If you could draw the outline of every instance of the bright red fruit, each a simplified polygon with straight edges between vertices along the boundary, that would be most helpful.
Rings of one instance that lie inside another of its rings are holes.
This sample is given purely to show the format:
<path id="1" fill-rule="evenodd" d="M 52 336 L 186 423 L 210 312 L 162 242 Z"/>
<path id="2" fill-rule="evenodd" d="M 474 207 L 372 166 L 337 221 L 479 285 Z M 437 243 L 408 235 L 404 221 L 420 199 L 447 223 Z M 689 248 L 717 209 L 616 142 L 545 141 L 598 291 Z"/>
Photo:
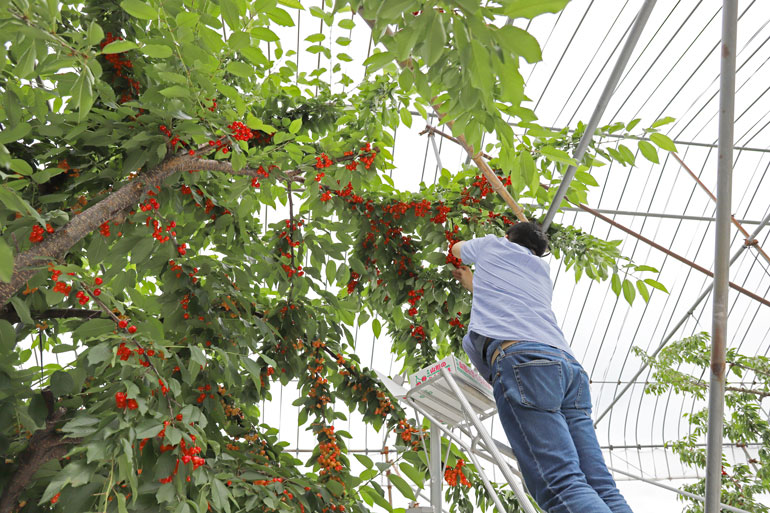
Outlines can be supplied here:
<path id="1" fill-rule="evenodd" d="M 101 285 L 103 283 L 103 279 L 99 277 L 97 277 L 96 279 L 95 277 L 94 283 L 97 285 Z"/>
<path id="2" fill-rule="evenodd" d="M 124 329 L 127 327 L 128 323 L 129 322 L 125 320 L 121 320 L 120 322 L 119 320 L 118 326 L 119 328 Z"/>
<path id="3" fill-rule="evenodd" d="M 134 334 L 137 330 L 136 326 L 132 325 L 133 326 L 128 327 L 128 331 L 130 334 Z"/>
<path id="4" fill-rule="evenodd" d="M 97 288 L 95 290 L 94 288 L 93 295 L 95 296 L 99 296 L 101 293 L 101 289 Z"/>

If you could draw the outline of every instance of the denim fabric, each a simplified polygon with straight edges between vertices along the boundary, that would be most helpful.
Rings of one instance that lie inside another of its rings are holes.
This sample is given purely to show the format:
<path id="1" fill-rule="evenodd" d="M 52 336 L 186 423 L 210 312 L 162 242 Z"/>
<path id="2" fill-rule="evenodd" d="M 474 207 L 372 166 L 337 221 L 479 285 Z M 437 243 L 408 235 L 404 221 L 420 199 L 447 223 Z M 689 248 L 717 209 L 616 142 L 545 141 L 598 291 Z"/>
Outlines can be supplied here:
<path id="1" fill-rule="evenodd" d="M 588 376 L 574 357 L 563 351 L 547 345 L 533 342 L 523 342 L 506 347 L 493 364 L 493 389 L 501 422 L 521 469 L 527 487 L 540 507 L 549 513 L 632 513 L 630 508 L 618 490 L 606 466 L 596 436 L 591 418 L 591 402 Z"/>

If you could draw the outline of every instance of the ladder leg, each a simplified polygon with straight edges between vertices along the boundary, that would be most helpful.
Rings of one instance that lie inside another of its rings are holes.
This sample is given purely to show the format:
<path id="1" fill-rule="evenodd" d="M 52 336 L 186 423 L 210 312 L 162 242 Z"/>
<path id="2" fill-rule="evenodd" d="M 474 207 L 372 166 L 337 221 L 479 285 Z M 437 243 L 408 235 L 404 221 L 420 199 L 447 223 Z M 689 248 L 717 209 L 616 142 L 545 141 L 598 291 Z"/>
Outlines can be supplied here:
<path id="1" fill-rule="evenodd" d="M 431 505 L 435 513 L 441 513 L 442 503 L 442 485 L 443 477 L 441 471 L 442 458 L 441 443 L 441 429 L 436 423 L 431 421 L 430 432 L 430 456 L 431 494 Z"/>
<path id="2" fill-rule="evenodd" d="M 470 420 L 480 435 L 492 457 L 494 458 L 519 501 L 521 508 L 527 513 L 537 513 L 537 512 L 520 484 L 516 481 L 514 476 L 503 457 L 479 419 L 463 393 L 449 372 L 446 368 L 441 368 L 440 372 L 458 398 L 463 409 Z"/>
<path id="3" fill-rule="evenodd" d="M 468 450 L 467 453 L 469 457 L 472 461 L 483 482 L 485 488 L 494 502 L 498 512 L 501 513 L 507 513 L 500 500 L 497 492 L 491 485 L 489 480 L 472 450 Z"/>

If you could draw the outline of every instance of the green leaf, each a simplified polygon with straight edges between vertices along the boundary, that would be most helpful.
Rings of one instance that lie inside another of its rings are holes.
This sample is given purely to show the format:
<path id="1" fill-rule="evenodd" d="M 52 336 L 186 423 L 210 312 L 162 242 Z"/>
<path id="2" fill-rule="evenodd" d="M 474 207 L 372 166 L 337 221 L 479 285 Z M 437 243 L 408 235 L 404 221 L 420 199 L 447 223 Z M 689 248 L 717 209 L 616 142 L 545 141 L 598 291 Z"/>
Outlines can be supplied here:
<path id="1" fill-rule="evenodd" d="M 540 148 L 541 154 L 546 157 L 553 161 L 562 163 L 570 165 L 577 165 L 577 162 L 568 154 L 564 151 L 547 145 Z"/>
<path id="2" fill-rule="evenodd" d="M 613 273 L 611 280 L 611 287 L 613 292 L 618 296 L 620 295 L 622 287 L 622 283 L 620 278 L 618 274 L 617 273 Z"/>
<path id="3" fill-rule="evenodd" d="M 120 53 L 138 48 L 138 45 L 134 42 L 126 40 L 116 40 L 106 45 L 102 50 L 102 54 L 113 54 Z"/>
<path id="4" fill-rule="evenodd" d="M 651 128 L 657 128 L 675 121 L 675 118 L 668 116 L 666 116 L 654 122 L 651 126 Z"/>
<path id="5" fill-rule="evenodd" d="M 447 36 L 443 21 L 443 17 L 434 13 L 432 16 L 432 22 L 425 41 L 420 49 L 420 53 L 424 60 L 426 65 L 430 67 L 437 63 L 443 54 L 445 46 L 447 42 Z"/>
<path id="6" fill-rule="evenodd" d="M 75 385 L 73 378 L 69 373 L 62 371 L 57 371 L 50 377 L 51 388 L 54 395 L 60 397 L 73 393 Z"/>
<path id="7" fill-rule="evenodd" d="M 659 133 L 653 133 L 649 135 L 649 139 L 659 147 L 664 150 L 672 152 L 676 152 L 677 150 L 675 145 L 673 141 L 667 136 L 663 134 Z"/>
<path id="8" fill-rule="evenodd" d="M 243 62 L 237 61 L 232 61 L 227 64 L 226 68 L 228 72 L 232 73 L 237 76 L 244 78 L 249 78 L 255 75 L 254 67 Z"/>
<path id="9" fill-rule="evenodd" d="M 365 60 L 363 64 L 367 67 L 367 73 L 373 73 L 390 63 L 394 60 L 395 56 L 389 51 L 375 53 Z"/>
<path id="10" fill-rule="evenodd" d="M 19 317 L 21 321 L 30 327 L 34 326 L 34 322 L 31 316 L 29 308 L 25 301 L 19 297 L 14 297 L 10 300 L 13 305 L 15 310 Z"/>
<path id="11" fill-rule="evenodd" d="M 652 287 L 668 294 L 669 293 L 667 289 L 664 285 L 657 281 L 653 279 L 648 278 L 643 281 L 648 285 Z"/>
<path id="12" fill-rule="evenodd" d="M 142 53 L 150 57 L 155 58 L 167 58 L 172 56 L 173 52 L 172 48 L 166 45 L 158 44 L 150 44 L 142 47 Z"/>
<path id="13" fill-rule="evenodd" d="M 401 492 L 403 496 L 412 500 L 416 500 L 414 493 L 411 488 L 405 480 L 401 477 L 395 473 L 391 473 L 388 478 L 393 485 Z"/>
<path id="14" fill-rule="evenodd" d="M 502 10 L 502 14 L 512 18 L 526 18 L 530 19 L 545 13 L 555 13 L 561 11 L 570 0 L 539 0 L 535 1 L 529 0 L 512 0 L 506 3 Z"/>
<path id="15" fill-rule="evenodd" d="M 363 486 L 358 490 L 364 493 L 374 502 L 387 511 L 391 513 L 392 508 L 389 502 L 377 491 L 373 488 L 369 486 Z"/>
<path id="16" fill-rule="evenodd" d="M 15 74 L 22 78 L 26 78 L 32 74 L 35 68 L 36 52 L 36 44 L 28 44 L 28 45 L 20 57 L 16 66 L 14 69 Z"/>
<path id="17" fill-rule="evenodd" d="M 367 456 L 363 454 L 360 454 L 356 453 L 354 455 L 359 462 L 360 462 L 368 469 L 372 468 L 374 464 L 372 460 Z"/>
<path id="18" fill-rule="evenodd" d="M 163 429 L 163 425 L 161 422 L 154 420 L 147 420 L 139 424 L 136 428 L 136 438 L 139 439 L 150 438 L 156 436 Z"/>
<path id="19" fill-rule="evenodd" d="M 399 112 L 400 118 L 403 124 L 408 127 L 411 127 L 413 119 L 412 115 L 407 107 L 402 107 Z"/>
<path id="20" fill-rule="evenodd" d="M 372 321 L 372 328 L 375 338 L 379 337 L 381 333 L 381 325 L 380 321 L 376 318 L 375 317 Z"/>
<path id="21" fill-rule="evenodd" d="M 297 118 L 292 121 L 289 126 L 289 132 L 292 134 L 297 134 L 302 126 L 302 118 Z"/>
<path id="22" fill-rule="evenodd" d="M 333 480 L 329 480 L 324 484 L 331 493 L 336 496 L 339 497 L 343 495 L 345 491 L 341 484 L 338 482 Z"/>
<path id="23" fill-rule="evenodd" d="M 12 351 L 16 344 L 16 333 L 12 325 L 7 321 L 3 319 L 0 319 L 0 356 L 6 355 Z"/>
<path id="24" fill-rule="evenodd" d="M 629 304 L 633 304 L 634 299 L 636 294 L 634 286 L 632 282 L 628 279 L 624 279 L 622 285 L 623 296 Z"/>
<path id="25" fill-rule="evenodd" d="M 541 48 L 537 40 L 528 32 L 512 25 L 507 25 L 499 29 L 500 43 L 510 52 L 525 58 L 530 63 L 534 63 L 542 60 Z"/>
<path id="26" fill-rule="evenodd" d="M 279 37 L 273 31 L 268 28 L 264 27 L 256 27 L 250 30 L 250 32 L 253 37 L 260 40 L 272 42 L 278 41 Z"/>
<path id="27" fill-rule="evenodd" d="M 156 499 L 160 504 L 168 502 L 175 502 L 177 498 L 176 491 L 172 483 L 166 483 L 161 485 L 156 494 Z M 217 510 L 221 509 L 221 504 L 217 504 Z"/>
<path id="28" fill-rule="evenodd" d="M 423 472 L 421 472 L 411 464 L 407 462 L 402 462 L 399 466 L 402 472 L 414 482 L 419 488 L 423 488 L 425 476 Z"/>
<path id="29" fill-rule="evenodd" d="M 598 182 L 595 179 L 590 173 L 583 171 L 577 171 L 575 174 L 575 178 L 581 182 L 587 185 L 592 186 L 598 186 Z"/>
<path id="30" fill-rule="evenodd" d="M 4 239 L 0 238 L 0 281 L 10 283 L 13 272 L 14 266 L 15 265 L 13 252 L 10 246 L 6 243 Z"/>
<path id="31" fill-rule="evenodd" d="M 643 156 L 648 160 L 656 164 L 659 163 L 659 159 L 656 148 L 650 143 L 641 139 L 638 143 L 638 147 Z"/>
<path id="32" fill-rule="evenodd" d="M 116 329 L 116 325 L 114 321 L 110 319 L 90 319 L 82 324 L 72 332 L 72 337 L 76 339 L 85 340 L 107 334 L 112 332 Z"/>
<path id="33" fill-rule="evenodd" d="M 80 120 L 84 119 L 86 114 L 89 112 L 93 104 L 93 95 L 91 74 L 83 70 L 76 80 L 72 91 L 71 91 L 73 103 L 73 106 L 77 106 L 79 110 L 79 116 Z"/>
<path id="34" fill-rule="evenodd" d="M 161 90 L 160 92 L 163 96 L 168 97 L 189 97 L 190 91 L 189 93 L 189 88 L 184 87 L 179 85 L 172 85 Z"/>
<path id="35" fill-rule="evenodd" d="M 648 289 L 644 282 L 640 280 L 636 281 L 636 286 L 645 303 L 649 302 L 650 296 L 650 294 Z"/>
<path id="36" fill-rule="evenodd" d="M 294 8 L 302 10 L 304 10 L 304 8 L 301 3 L 297 0 L 278 0 L 278 3 L 285 6 L 290 8 Z"/>
<path id="37" fill-rule="evenodd" d="M 149 20 L 154 19 L 158 17 L 158 13 L 155 8 L 139 0 L 123 0 L 120 4 L 123 9 L 129 14 L 135 18 Z"/>
<path id="38" fill-rule="evenodd" d="M 0 133 L 0 144 L 6 144 L 20 140 L 29 134 L 31 130 L 31 125 L 26 122 L 22 122 L 11 128 L 5 128 Z"/>
<path id="39" fill-rule="evenodd" d="M 219 0 L 221 11 L 226 23 L 234 31 L 240 30 L 241 26 L 240 11 L 234 0 Z"/>

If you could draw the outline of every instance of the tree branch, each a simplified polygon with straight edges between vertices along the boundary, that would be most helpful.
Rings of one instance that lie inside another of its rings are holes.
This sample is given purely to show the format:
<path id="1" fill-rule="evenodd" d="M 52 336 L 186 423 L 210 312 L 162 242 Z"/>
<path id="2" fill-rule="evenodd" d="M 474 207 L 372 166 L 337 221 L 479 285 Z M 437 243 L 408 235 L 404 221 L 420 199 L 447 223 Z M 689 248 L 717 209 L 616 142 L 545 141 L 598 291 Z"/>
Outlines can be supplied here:
<path id="1" fill-rule="evenodd" d="M 0 499 L 0 513 L 11 513 L 15 508 L 17 499 L 42 465 L 53 459 L 60 459 L 69 451 L 68 446 L 81 443 L 82 439 L 76 438 L 66 438 L 56 431 L 56 426 L 66 412 L 66 408 L 60 408 L 52 413 L 46 421 L 46 427 L 35 432 L 29 440 L 28 446 L 18 457 L 18 467 L 7 484 Z"/>
<path id="2" fill-rule="evenodd" d="M 257 170 L 248 168 L 235 171 L 230 162 L 196 158 L 187 154 L 179 154 L 168 158 L 156 167 L 140 174 L 104 199 L 74 217 L 66 224 L 43 241 L 15 257 L 13 274 L 9 283 L 0 282 L 0 308 L 6 305 L 12 296 L 22 288 L 27 281 L 49 262 L 61 259 L 73 246 L 104 223 L 111 220 L 121 212 L 135 205 L 147 191 L 162 186 L 165 180 L 174 174 L 186 171 L 204 170 L 220 172 L 238 176 L 257 176 Z M 287 173 L 289 179 L 300 182 L 305 180 L 299 174 L 302 170 L 294 170 Z"/>
<path id="3" fill-rule="evenodd" d="M 50 309 L 38 312 L 32 312 L 31 317 L 35 320 L 42 320 L 58 318 L 78 318 L 89 319 L 99 317 L 102 312 L 95 310 L 86 310 L 85 309 Z M 6 320 L 12 324 L 20 322 L 19 316 L 14 309 L 7 307 L 0 311 L 0 319 Z"/>

